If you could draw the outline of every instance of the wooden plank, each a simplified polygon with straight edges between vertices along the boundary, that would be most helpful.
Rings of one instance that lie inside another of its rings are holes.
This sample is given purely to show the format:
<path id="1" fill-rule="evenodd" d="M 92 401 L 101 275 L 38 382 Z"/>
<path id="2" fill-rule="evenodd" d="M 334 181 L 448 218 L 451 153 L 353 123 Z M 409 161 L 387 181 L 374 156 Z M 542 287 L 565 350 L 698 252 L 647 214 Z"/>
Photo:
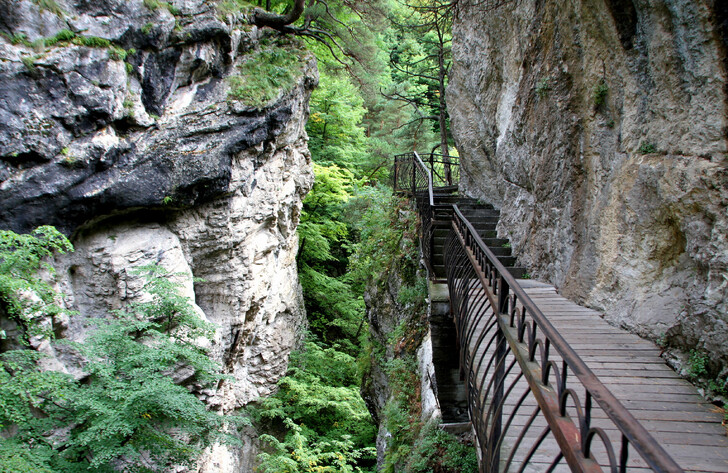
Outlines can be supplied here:
<path id="1" fill-rule="evenodd" d="M 581 307 L 558 296 L 552 288 L 539 286 L 529 293 L 532 299 L 599 378 L 632 413 L 668 450 L 673 457 L 688 471 L 715 471 L 728 473 L 728 439 L 721 424 L 722 415 L 714 411 L 711 405 L 699 396 L 694 388 L 670 369 L 659 356 L 661 350 L 653 344 L 610 324 L 594 310 Z M 537 403 L 531 394 L 513 418 L 508 437 L 513 439 L 528 420 Z M 545 471 L 558 448 L 551 438 L 539 450 L 534 463 L 525 471 Z M 592 413 L 593 426 L 601 426 L 617 446 L 621 440 L 621 434 L 602 410 L 596 406 Z M 515 407 L 515 403 L 527 387 L 522 378 L 506 400 L 504 408 L 506 418 Z M 545 424 L 545 419 L 539 418 L 524 436 L 533 443 Z M 648 471 L 644 462 L 632 451 L 629 471 Z M 570 385 L 577 393 L 580 403 L 585 399 L 584 388 L 570 375 Z M 493 345 L 476 348 L 475 353 L 478 357 L 492 355 Z M 561 357 L 553 349 L 549 359 L 561 365 Z M 604 446 L 595 445 L 594 452 L 598 459 L 604 452 Z M 517 378 L 515 372 L 507 376 L 507 387 Z M 476 377 L 489 381 L 491 375 L 480 372 Z M 575 408 L 570 404 L 566 411 L 574 415 Z M 485 324 L 481 322 L 477 330 L 484 330 Z"/>

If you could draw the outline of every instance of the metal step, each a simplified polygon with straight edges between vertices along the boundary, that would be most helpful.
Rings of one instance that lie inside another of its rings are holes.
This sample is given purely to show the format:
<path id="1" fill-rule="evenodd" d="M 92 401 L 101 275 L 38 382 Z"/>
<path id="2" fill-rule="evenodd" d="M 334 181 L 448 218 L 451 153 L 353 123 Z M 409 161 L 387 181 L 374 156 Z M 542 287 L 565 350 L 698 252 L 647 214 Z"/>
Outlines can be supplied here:
<path id="1" fill-rule="evenodd" d="M 505 264 L 504 265 L 506 268 L 515 278 L 519 279 L 528 274 L 527 268 L 521 267 L 509 266 Z M 433 270 L 437 279 L 442 279 L 446 278 L 445 266 L 442 264 L 437 265 L 433 265 Z M 513 262 L 510 264 L 515 264 L 516 257 L 506 257 L 511 259 L 509 261 Z M 499 258 L 500 261 L 503 258 Z"/>
<path id="2" fill-rule="evenodd" d="M 433 243 L 433 252 L 432 256 L 434 260 L 443 257 L 445 242 L 446 244 L 446 239 L 442 237 L 435 239 Z M 509 246 L 489 246 L 489 249 L 493 252 L 495 256 L 500 257 L 508 257 L 512 256 L 512 248 Z"/>

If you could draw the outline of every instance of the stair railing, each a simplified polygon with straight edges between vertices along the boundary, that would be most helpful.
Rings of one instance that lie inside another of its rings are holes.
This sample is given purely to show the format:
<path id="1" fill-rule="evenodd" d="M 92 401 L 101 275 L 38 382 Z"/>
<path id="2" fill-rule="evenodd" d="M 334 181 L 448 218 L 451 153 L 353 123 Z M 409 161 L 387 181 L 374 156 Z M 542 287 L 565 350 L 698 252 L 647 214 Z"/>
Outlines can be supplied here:
<path id="1" fill-rule="evenodd" d="M 464 375 L 468 392 L 469 412 L 481 454 L 481 472 L 508 471 L 511 466 L 521 472 L 530 464 L 550 472 L 564 460 L 573 472 L 624 472 L 635 465 L 663 472 L 683 471 L 647 431 L 602 383 L 558 332 L 484 242 L 455 205 L 452 229 L 445 246 L 445 261 L 452 313 L 455 318 L 460 350 L 461 371 Z M 635 453 L 640 457 L 630 458 Z"/>
<path id="2" fill-rule="evenodd" d="M 514 465 L 520 465 L 517 471 L 524 471 L 528 465 L 551 472 L 564 460 L 573 472 L 627 472 L 632 466 L 649 468 L 659 472 L 679 472 L 683 471 L 659 444 L 603 384 L 574 351 L 487 246 L 457 206 L 439 206 L 453 209 L 452 229 L 445 244 L 445 263 L 452 311 L 457 328 L 460 364 L 468 390 L 469 412 L 479 446 L 481 472 L 506 472 Z M 436 158 L 430 155 L 427 164 L 415 152 L 395 157 L 395 191 L 408 193 L 414 198 L 422 220 L 420 234 L 425 262 L 431 266 L 433 236 L 432 223 L 436 205 L 433 189 L 447 187 L 455 182 L 451 157 Z M 557 446 L 555 455 L 544 460 L 544 454 L 555 450 L 547 447 L 550 441 Z"/>
<path id="3" fill-rule="evenodd" d="M 423 258 L 426 263 L 430 275 L 434 275 L 434 271 L 432 265 L 432 259 L 434 244 L 433 219 L 435 206 L 434 199 L 432 172 L 424 163 L 416 151 L 413 154 L 413 196 L 421 219 L 420 226 L 420 241 Z"/>
<path id="4" fill-rule="evenodd" d="M 458 186 L 460 174 L 459 159 L 458 157 L 439 154 L 434 153 L 430 153 L 429 156 L 423 159 L 429 166 L 432 176 L 434 188 L 445 188 L 450 187 L 454 188 Z"/>
<path id="5" fill-rule="evenodd" d="M 424 191 L 429 186 L 425 179 L 430 179 L 433 189 L 448 188 L 456 188 L 458 184 L 460 175 L 459 166 L 459 157 L 431 153 L 422 157 L 416 151 L 395 156 L 393 172 L 394 184 L 394 192 L 415 193 L 417 189 Z M 416 169 L 418 165 L 420 169 Z"/>
<path id="6" fill-rule="evenodd" d="M 451 206 L 435 204 L 434 188 L 446 188 L 450 190 L 457 186 L 459 178 L 459 162 L 457 157 L 447 156 L 431 153 L 424 161 L 416 151 L 414 152 L 396 155 L 393 172 L 395 192 L 410 194 L 415 202 L 420 218 L 420 242 L 424 260 L 431 278 L 435 275 L 432 263 L 432 258 L 434 246 L 434 225 L 435 211 L 439 208 L 451 210 Z"/>

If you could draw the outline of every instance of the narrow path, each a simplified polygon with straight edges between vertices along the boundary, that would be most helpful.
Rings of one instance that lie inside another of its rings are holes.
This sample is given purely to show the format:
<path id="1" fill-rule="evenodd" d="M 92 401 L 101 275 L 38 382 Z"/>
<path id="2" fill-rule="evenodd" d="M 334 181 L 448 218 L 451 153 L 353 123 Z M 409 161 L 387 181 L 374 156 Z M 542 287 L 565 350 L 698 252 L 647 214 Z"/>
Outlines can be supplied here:
<path id="1" fill-rule="evenodd" d="M 520 279 L 519 283 L 559 332 L 606 386 L 656 439 L 685 471 L 700 472 L 728 472 L 728 439 L 725 428 L 721 424 L 724 415 L 701 397 L 694 386 L 678 376 L 659 356 L 661 350 L 652 343 L 607 323 L 598 312 L 580 306 L 559 295 L 553 286 L 536 281 Z M 515 382 L 510 399 L 506 401 L 504 420 L 513 415 L 510 431 L 502 448 L 501 466 L 505 463 L 531 413 L 536 407 L 536 400 L 530 394 L 518 409 L 514 408 L 520 396 L 529 389 L 522 378 Z M 525 471 L 546 471 L 558 449 L 555 440 L 547 438 L 532 459 Z M 545 420 L 538 418 L 526 434 L 521 448 L 517 449 L 510 468 L 515 471 L 519 462 L 527 455 L 527 450 L 545 426 Z M 598 409 L 593 412 L 593 425 L 602 427 L 615 445 L 619 445 L 620 434 L 609 422 L 605 413 Z M 630 451 L 630 471 L 649 470 L 636 452 Z M 595 445 L 595 455 L 600 464 L 606 467 L 606 452 L 602 445 Z M 567 465 L 560 465 L 553 471 L 569 471 Z M 508 377 L 507 386 L 516 379 L 515 374 Z M 552 355 L 551 359 L 560 363 L 560 357 Z M 581 392 L 578 397 L 583 401 L 585 393 Z"/>
<path id="2" fill-rule="evenodd" d="M 432 315 L 447 320 L 450 292 L 443 282 L 450 278 L 459 303 L 456 333 L 464 344 L 457 354 L 443 320 L 435 321 L 440 334 L 433 334 L 433 348 L 439 348 L 439 364 L 435 364 L 440 403 L 456 415 L 466 405 L 471 422 L 481 442 L 481 470 L 495 467 L 498 471 L 569 472 L 556 440 L 524 376 L 530 377 L 548 415 L 559 430 L 558 438 L 567 453 L 578 444 L 606 471 L 618 472 L 620 461 L 628 471 L 652 471 L 630 443 L 628 452 L 621 452 L 623 432 L 633 432 L 628 419 L 618 428 L 601 408 L 584 409 L 590 403 L 580 382 L 573 382 L 573 374 L 567 375 L 564 410 L 574 423 L 559 418 L 553 387 L 562 383 L 553 379 L 562 368 L 560 356 L 538 336 L 530 344 L 536 351 L 536 362 L 530 361 L 513 328 L 497 322 L 485 291 L 492 295 L 498 292 L 480 285 L 489 283 L 468 271 L 496 258 L 515 279 L 523 276 L 525 268 L 516 267 L 509 240 L 497 238 L 498 211 L 490 205 L 459 195 L 453 179 L 443 179 L 443 166 L 459 175 L 458 158 L 430 155 L 427 164 L 414 152 L 395 156 L 395 190 L 413 198 L 421 218 L 421 245 L 431 282 Z M 519 279 L 518 283 L 559 333 L 602 383 L 655 439 L 684 471 L 728 473 L 728 441 L 720 412 L 702 398 L 694 387 L 671 370 L 659 356 L 659 350 L 654 344 L 607 323 L 598 312 L 584 308 L 558 295 L 553 286 L 528 279 Z M 548 353 L 550 380 L 546 387 L 538 383 L 541 368 L 540 349 Z M 591 446 L 579 438 L 579 418 L 590 427 Z M 672 459 L 658 459 L 656 463 L 671 471 L 676 469 Z M 451 228 L 456 228 L 460 246 L 448 243 Z M 511 349 L 516 349 L 527 373 L 523 373 Z M 642 438 L 644 448 L 656 452 L 651 440 Z M 505 332 L 508 347 L 498 343 Z M 587 469 L 595 466 L 587 460 L 581 464 Z M 447 244 L 451 249 L 450 258 L 443 252 Z M 614 402 L 607 409 L 622 411 Z M 469 385 L 462 386 L 462 374 Z M 474 237 L 478 244 L 469 246 Z M 497 344 L 501 348 L 494 357 Z M 579 454 L 570 457 L 578 461 Z"/>

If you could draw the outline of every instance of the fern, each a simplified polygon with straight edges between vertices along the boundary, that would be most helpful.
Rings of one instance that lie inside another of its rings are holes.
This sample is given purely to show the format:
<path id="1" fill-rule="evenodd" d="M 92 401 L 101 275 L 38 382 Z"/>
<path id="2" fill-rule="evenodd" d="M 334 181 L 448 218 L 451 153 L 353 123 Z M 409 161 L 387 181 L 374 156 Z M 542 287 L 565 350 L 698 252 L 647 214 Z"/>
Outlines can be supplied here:
<path id="1" fill-rule="evenodd" d="M 92 328 L 83 342 L 63 342 L 78 353 L 85 376 L 82 383 L 63 373 L 39 370 L 38 365 L 43 355 L 32 350 L 12 350 L 0 355 L 0 430 L 9 433 L 0 439 L 0 471 L 15 473 L 27 471 L 90 471 L 103 472 L 121 468 L 125 471 L 163 471 L 170 465 L 191 465 L 203 449 L 217 441 L 234 442 L 233 438 L 223 432 L 234 432 L 245 420 L 235 416 L 223 417 L 209 410 L 187 387 L 210 388 L 224 378 L 219 367 L 197 343 L 200 337 L 212 337 L 213 327 L 199 317 L 189 299 L 179 293 L 178 275 L 172 275 L 152 264 L 133 271 L 146 279 L 144 290 L 151 296 L 150 300 L 132 304 L 108 317 L 91 321 Z M 53 269 L 47 260 L 55 251 L 70 251 L 71 244 L 52 227 L 41 227 L 29 236 L 0 231 L 0 300 L 6 312 L 26 329 L 26 336 L 37 333 L 44 317 L 59 312 L 58 295 L 36 274 L 42 269 L 52 275 Z M 47 433 L 65 428 L 65 435 L 51 437 Z M 28 303 L 27 293 L 36 294 Z"/>

